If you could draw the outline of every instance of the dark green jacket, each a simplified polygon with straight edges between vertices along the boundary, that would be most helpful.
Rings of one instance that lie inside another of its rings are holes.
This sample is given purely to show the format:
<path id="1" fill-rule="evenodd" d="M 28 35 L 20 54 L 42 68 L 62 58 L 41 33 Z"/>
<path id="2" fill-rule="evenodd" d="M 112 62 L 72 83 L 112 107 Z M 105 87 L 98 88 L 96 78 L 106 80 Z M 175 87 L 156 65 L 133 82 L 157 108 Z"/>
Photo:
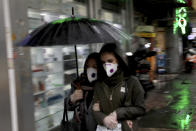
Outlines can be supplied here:
<path id="1" fill-rule="evenodd" d="M 93 114 L 98 124 L 103 125 L 103 119 L 112 112 L 115 111 L 117 112 L 117 120 L 122 123 L 122 130 L 125 131 L 129 131 L 131 130 L 128 126 L 125 120 L 134 120 L 139 116 L 144 115 L 145 111 L 144 104 L 144 92 L 142 87 L 140 83 L 136 77 L 131 76 L 127 78 L 124 78 L 121 74 L 118 79 L 119 82 L 113 87 L 109 87 L 107 83 L 108 81 L 97 82 L 95 85 L 93 103 L 99 102 L 100 106 L 100 111 L 94 111 Z M 126 86 L 128 90 L 124 90 L 125 88 L 125 80 L 126 81 Z M 110 100 L 110 96 L 112 93 L 112 100 Z"/>

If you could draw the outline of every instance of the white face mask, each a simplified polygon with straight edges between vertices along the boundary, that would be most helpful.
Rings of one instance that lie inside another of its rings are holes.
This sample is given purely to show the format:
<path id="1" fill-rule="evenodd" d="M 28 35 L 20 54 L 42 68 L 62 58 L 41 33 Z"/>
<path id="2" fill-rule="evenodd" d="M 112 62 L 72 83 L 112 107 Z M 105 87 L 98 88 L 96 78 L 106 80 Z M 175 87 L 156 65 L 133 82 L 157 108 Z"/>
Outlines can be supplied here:
<path id="1" fill-rule="evenodd" d="M 97 70 L 94 68 L 91 67 L 87 68 L 87 77 L 90 83 L 91 82 L 97 80 Z"/>
<path id="2" fill-rule="evenodd" d="M 105 63 L 104 65 L 103 63 L 103 66 L 105 70 L 108 77 L 111 77 L 117 70 L 118 64 L 109 63 Z"/>

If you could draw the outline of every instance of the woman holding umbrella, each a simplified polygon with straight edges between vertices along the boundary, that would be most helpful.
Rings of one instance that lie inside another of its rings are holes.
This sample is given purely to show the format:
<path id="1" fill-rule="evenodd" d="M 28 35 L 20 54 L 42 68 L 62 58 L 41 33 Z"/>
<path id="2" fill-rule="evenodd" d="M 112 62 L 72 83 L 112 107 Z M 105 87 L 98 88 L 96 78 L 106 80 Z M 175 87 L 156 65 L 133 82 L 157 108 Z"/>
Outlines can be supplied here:
<path id="1" fill-rule="evenodd" d="M 136 119 L 137 117 L 142 115 L 145 113 L 144 102 L 144 93 L 143 89 L 141 85 L 136 77 L 130 76 L 129 71 L 127 66 L 123 60 L 117 52 L 117 48 L 115 44 L 111 43 L 112 44 L 107 44 L 103 46 L 100 52 L 100 57 L 103 64 L 103 66 L 107 75 L 106 76 L 103 80 L 104 81 L 97 82 L 95 85 L 94 92 L 93 109 L 93 113 L 95 118 L 99 125 L 97 127 L 97 131 L 101 131 L 109 129 L 114 129 L 120 131 L 128 131 L 132 130 L 132 121 Z"/>
<path id="2" fill-rule="evenodd" d="M 92 106 L 93 92 L 93 88 L 95 83 L 98 79 L 100 75 L 99 70 L 100 72 L 101 67 L 100 58 L 98 53 L 91 53 L 87 58 L 84 65 L 84 71 L 79 78 L 72 82 L 72 87 L 69 95 L 65 100 L 66 103 L 68 103 L 68 110 L 74 110 L 74 121 L 78 122 L 81 126 L 79 130 L 82 131 L 92 131 L 96 130 L 96 128 L 97 124 L 92 115 Z"/>

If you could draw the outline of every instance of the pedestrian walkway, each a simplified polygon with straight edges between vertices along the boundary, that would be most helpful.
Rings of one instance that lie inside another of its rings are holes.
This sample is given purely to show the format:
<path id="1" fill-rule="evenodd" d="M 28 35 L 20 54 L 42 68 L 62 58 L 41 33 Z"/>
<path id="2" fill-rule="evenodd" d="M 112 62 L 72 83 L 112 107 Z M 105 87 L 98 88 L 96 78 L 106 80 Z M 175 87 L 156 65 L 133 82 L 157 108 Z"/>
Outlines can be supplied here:
<path id="1" fill-rule="evenodd" d="M 145 116 L 143 117 L 138 121 L 139 131 L 196 131 L 196 71 L 190 74 L 181 74 L 177 76 L 176 75 L 171 77 L 168 75 L 165 79 L 161 78 L 157 84 L 155 89 L 149 92 L 146 101 L 145 100 L 146 108 L 147 112 Z"/>

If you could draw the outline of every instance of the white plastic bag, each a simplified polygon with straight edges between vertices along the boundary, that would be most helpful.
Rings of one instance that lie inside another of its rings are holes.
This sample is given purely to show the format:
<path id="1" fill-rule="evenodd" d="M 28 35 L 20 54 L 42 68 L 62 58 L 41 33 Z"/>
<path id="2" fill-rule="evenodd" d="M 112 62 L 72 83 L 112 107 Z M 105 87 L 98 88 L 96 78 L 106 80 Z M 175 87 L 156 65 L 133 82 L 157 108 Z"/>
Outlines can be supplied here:
<path id="1" fill-rule="evenodd" d="M 116 128 L 113 129 L 109 129 L 104 126 L 98 125 L 97 124 L 97 128 L 96 131 L 122 131 L 121 127 L 121 123 L 119 123 Z"/>

